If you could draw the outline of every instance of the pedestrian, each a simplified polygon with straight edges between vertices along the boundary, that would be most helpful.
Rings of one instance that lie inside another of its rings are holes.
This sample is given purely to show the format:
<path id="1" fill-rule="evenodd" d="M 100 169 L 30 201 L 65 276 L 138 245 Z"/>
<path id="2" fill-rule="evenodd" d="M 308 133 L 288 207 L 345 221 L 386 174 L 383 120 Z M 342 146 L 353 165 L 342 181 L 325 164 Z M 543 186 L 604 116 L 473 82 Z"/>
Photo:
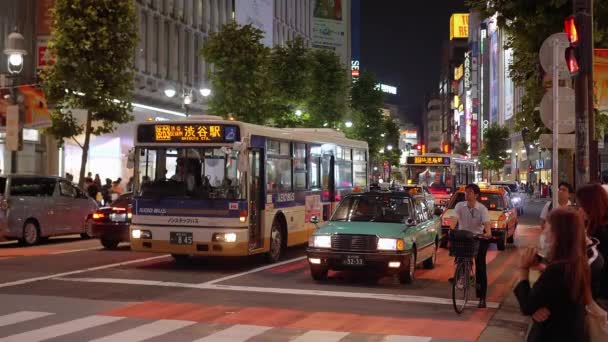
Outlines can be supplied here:
<path id="1" fill-rule="evenodd" d="M 598 249 L 604 260 L 604 264 L 603 276 L 600 281 L 600 289 L 599 298 L 608 299 L 608 268 L 605 264 L 608 259 L 608 195 L 604 190 L 602 186 L 598 184 L 590 184 L 579 188 L 576 193 L 576 197 L 577 203 L 582 211 L 581 213 L 585 220 L 587 233 L 591 238 L 595 239 L 599 242 Z"/>
<path id="2" fill-rule="evenodd" d="M 87 193 L 89 197 L 96 200 L 99 189 L 96 184 L 95 184 L 91 178 L 87 178 L 85 181 L 85 190 Z"/>
<path id="3" fill-rule="evenodd" d="M 523 251 L 519 266 L 519 281 L 514 291 L 523 314 L 533 318 L 533 325 L 526 341 L 587 341 L 585 326 L 586 305 L 592 303 L 590 280 L 590 271 L 585 253 L 586 245 L 583 219 L 577 211 L 566 208 L 559 208 L 552 211 L 547 220 L 547 234 L 548 239 L 539 251 L 529 248 Z M 546 267 L 532 288 L 529 281 L 529 273 L 530 269 L 539 265 L 538 255 L 542 255 Z"/>
<path id="4" fill-rule="evenodd" d="M 131 176 L 128 181 L 126 187 L 127 192 L 132 192 L 133 190 L 134 177 L 132 176 Z"/>
<path id="5" fill-rule="evenodd" d="M 565 207 L 571 205 L 570 196 L 573 192 L 573 187 L 568 183 L 563 181 L 559 183 L 558 190 L 558 201 L 559 207 Z M 541 223 L 540 222 L 541 229 L 543 229 L 546 221 L 549 214 L 553 208 L 553 202 L 549 200 L 545 205 L 542 210 L 540 215 Z"/>
<path id="6" fill-rule="evenodd" d="M 484 205 L 477 200 L 481 191 L 478 185 L 470 184 L 465 187 L 465 201 L 457 203 L 454 209 L 455 216 L 452 216 L 450 229 L 456 229 L 457 224 L 459 230 L 466 230 L 476 234 L 484 234 L 486 237 L 491 238 L 490 218 L 488 210 Z M 489 240 L 484 239 L 480 239 L 479 244 L 478 253 L 475 259 L 476 285 L 477 285 L 476 292 L 479 301 L 478 308 L 486 308 L 487 281 L 486 260 L 487 251 L 489 244 Z"/>
<path id="7" fill-rule="evenodd" d="M 105 182 L 107 182 L 102 186 L 101 191 L 104 202 L 104 205 L 108 206 L 111 202 L 111 197 L 112 181 L 110 178 L 106 178 Z"/>
<path id="8" fill-rule="evenodd" d="M 99 174 L 96 174 L 94 179 L 94 183 L 96 184 L 99 189 L 101 189 L 102 186 L 101 181 Z"/>
<path id="9" fill-rule="evenodd" d="M 124 190 L 120 184 L 119 179 L 120 181 L 120 178 L 112 183 L 112 187 L 110 192 L 112 201 L 116 200 L 123 192 L 124 194 Z"/>

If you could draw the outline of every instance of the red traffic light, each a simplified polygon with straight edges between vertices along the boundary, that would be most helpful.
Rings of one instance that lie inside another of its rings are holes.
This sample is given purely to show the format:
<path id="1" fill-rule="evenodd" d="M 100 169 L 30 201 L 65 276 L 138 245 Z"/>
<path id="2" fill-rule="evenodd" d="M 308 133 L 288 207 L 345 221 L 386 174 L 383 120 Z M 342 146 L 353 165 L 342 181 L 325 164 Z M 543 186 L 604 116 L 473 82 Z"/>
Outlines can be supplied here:
<path id="1" fill-rule="evenodd" d="M 572 46 L 574 46 L 578 45 L 579 39 L 579 37 L 574 16 L 568 16 L 564 21 L 564 28 L 567 35 L 569 41 Z"/>
<path id="2" fill-rule="evenodd" d="M 421 150 L 421 148 L 422 148 L 420 144 L 417 144 L 416 147 L 417 150 Z"/>
<path id="3" fill-rule="evenodd" d="M 578 74 L 580 68 L 576 58 L 576 52 L 574 47 L 568 47 L 565 51 L 565 57 L 567 66 L 569 70 L 571 76 L 574 76 Z"/>

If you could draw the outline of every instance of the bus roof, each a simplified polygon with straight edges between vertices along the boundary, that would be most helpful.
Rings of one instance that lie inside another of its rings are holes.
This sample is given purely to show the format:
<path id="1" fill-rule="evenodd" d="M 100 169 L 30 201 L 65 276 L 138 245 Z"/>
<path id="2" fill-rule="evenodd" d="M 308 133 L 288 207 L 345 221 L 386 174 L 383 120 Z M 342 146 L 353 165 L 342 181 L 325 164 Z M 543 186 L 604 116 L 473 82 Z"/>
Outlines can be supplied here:
<path id="1" fill-rule="evenodd" d="M 164 142 L 158 143 L 150 143 L 146 142 L 140 143 L 137 139 L 137 130 L 139 126 L 158 125 L 166 125 L 175 124 L 186 125 L 190 124 L 194 125 L 203 123 L 208 124 L 216 124 L 235 125 L 240 127 L 241 140 L 245 137 L 251 138 L 252 135 L 257 135 L 272 138 L 315 143 L 330 143 L 357 148 L 367 149 L 367 142 L 346 138 L 344 133 L 328 128 L 280 128 L 264 126 L 232 120 L 226 120 L 216 116 L 205 116 L 191 117 L 186 120 L 176 120 L 153 122 L 143 122 L 136 125 L 135 146 L 153 146 L 170 145 Z M 192 143 L 186 143 L 172 142 L 171 146 L 192 146 Z M 227 145 L 224 143 L 204 143 L 209 146 L 218 145 Z"/>

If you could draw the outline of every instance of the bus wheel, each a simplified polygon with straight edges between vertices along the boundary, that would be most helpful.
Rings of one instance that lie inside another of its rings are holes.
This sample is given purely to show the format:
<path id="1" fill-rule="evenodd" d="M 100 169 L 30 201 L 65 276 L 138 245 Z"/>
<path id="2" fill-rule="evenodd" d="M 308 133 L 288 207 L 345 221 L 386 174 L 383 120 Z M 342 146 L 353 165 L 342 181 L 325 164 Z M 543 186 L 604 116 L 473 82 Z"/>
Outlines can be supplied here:
<path id="1" fill-rule="evenodd" d="M 283 236 L 281 226 L 277 219 L 273 223 L 271 230 L 270 243 L 270 249 L 267 254 L 267 258 L 268 262 L 273 263 L 278 262 L 283 252 Z"/>
<path id="2" fill-rule="evenodd" d="M 171 254 L 176 263 L 184 263 L 188 261 L 189 259 L 189 255 L 183 254 Z"/>

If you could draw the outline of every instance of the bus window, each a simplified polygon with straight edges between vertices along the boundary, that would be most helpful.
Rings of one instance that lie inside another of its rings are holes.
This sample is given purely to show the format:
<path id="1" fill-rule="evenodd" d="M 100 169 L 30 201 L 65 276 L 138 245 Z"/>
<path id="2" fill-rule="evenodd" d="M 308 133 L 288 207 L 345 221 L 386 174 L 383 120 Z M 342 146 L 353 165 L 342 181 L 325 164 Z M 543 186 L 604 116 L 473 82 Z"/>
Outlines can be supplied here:
<path id="1" fill-rule="evenodd" d="M 367 188 L 367 176 L 366 163 L 365 150 L 359 150 L 355 149 L 353 152 L 353 162 L 354 182 L 354 186 L 358 187 Z"/>
<path id="2" fill-rule="evenodd" d="M 307 187 L 306 179 L 307 174 L 306 153 L 306 145 L 301 143 L 294 143 L 294 161 L 293 165 L 294 181 L 294 188 L 297 190 L 305 190 Z"/>
<path id="3" fill-rule="evenodd" d="M 266 170 L 267 192 L 292 191 L 291 166 L 291 159 L 276 158 L 268 157 L 266 166 Z"/>
<path id="4" fill-rule="evenodd" d="M 311 189 L 318 189 L 321 187 L 320 180 L 320 157 L 315 155 L 314 155 L 309 159 L 311 159 L 310 168 L 310 185 Z"/>

